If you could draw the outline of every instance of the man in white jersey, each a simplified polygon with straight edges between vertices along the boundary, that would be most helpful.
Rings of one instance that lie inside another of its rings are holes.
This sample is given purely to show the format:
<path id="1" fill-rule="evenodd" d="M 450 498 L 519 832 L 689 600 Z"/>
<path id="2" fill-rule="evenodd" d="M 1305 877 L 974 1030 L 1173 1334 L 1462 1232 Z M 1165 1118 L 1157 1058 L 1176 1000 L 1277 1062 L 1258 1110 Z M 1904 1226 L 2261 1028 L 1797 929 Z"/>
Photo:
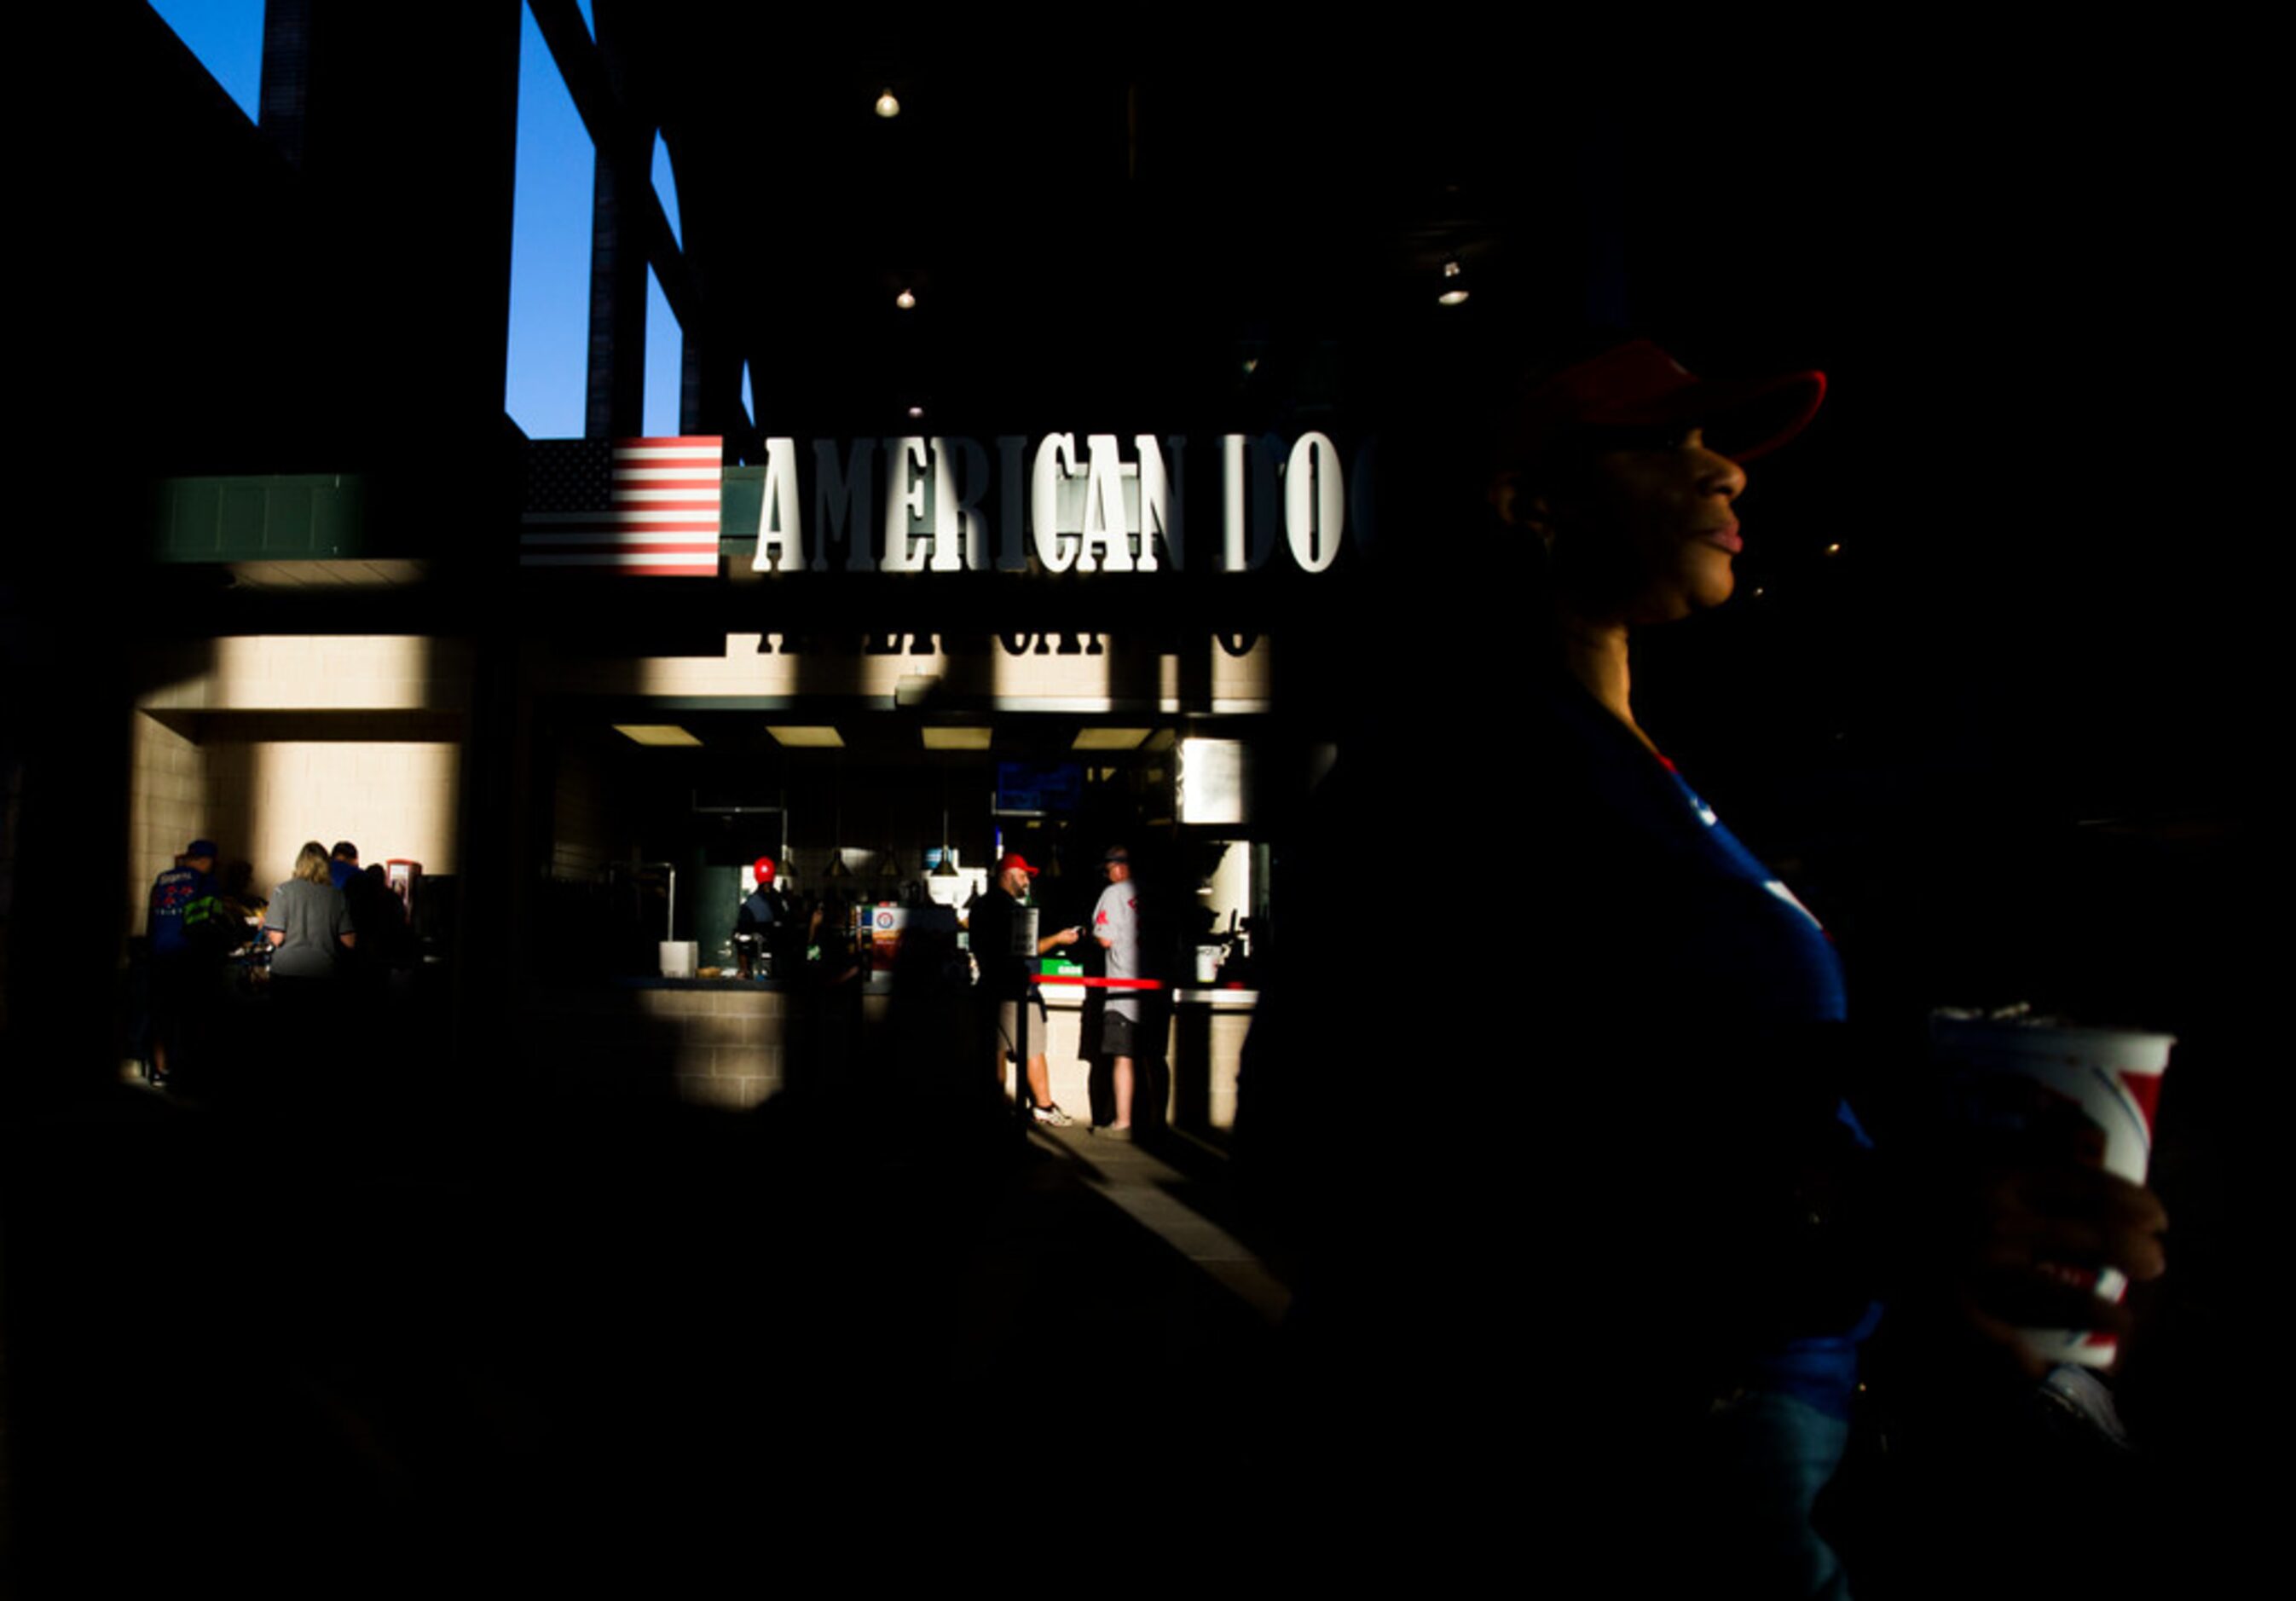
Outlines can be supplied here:
<path id="1" fill-rule="evenodd" d="M 1121 845 L 1111 847 L 1103 857 L 1103 870 L 1109 881 L 1095 907 L 1091 931 L 1106 953 L 1106 976 L 1111 979 L 1138 979 L 1140 975 L 1136 893 L 1130 879 L 1128 851 Z M 1123 1139 L 1131 1138 L 1137 1028 L 1141 1004 L 1135 990 L 1111 987 L 1104 1007 L 1103 1050 L 1111 1057 L 1114 1121 L 1105 1129 L 1094 1131 Z"/>

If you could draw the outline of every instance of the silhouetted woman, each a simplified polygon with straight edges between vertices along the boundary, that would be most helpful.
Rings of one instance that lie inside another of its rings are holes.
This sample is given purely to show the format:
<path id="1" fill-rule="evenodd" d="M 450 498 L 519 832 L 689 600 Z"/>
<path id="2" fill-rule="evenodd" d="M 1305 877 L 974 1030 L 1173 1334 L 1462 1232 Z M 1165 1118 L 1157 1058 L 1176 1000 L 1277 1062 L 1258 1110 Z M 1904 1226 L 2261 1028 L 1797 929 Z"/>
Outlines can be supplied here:
<path id="1" fill-rule="evenodd" d="M 312 840 L 300 850 L 291 879 L 277 887 L 265 912 L 264 928 L 273 949 L 270 969 L 274 994 L 282 1006 L 299 1007 L 313 1005 L 336 974 L 340 956 L 354 948 L 357 935 L 343 893 L 332 886 L 329 854 L 323 844 Z"/>

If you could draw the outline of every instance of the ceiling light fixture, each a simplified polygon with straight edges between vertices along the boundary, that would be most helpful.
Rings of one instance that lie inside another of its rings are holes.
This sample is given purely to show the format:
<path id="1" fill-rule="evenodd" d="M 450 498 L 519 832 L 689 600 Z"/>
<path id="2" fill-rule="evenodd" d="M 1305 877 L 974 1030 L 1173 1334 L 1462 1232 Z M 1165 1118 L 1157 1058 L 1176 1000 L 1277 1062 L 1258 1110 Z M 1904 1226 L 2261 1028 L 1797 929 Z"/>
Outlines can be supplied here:
<path id="1" fill-rule="evenodd" d="M 703 742 L 684 728 L 675 725 L 613 725 L 616 730 L 638 744 L 649 746 L 701 746 Z"/>
<path id="2" fill-rule="evenodd" d="M 901 110 L 900 103 L 889 86 L 881 94 L 874 104 L 875 114 L 882 119 L 890 119 L 898 116 Z"/>
<path id="3" fill-rule="evenodd" d="M 896 306 L 902 309 L 912 309 L 916 304 L 916 298 L 910 289 L 903 288 L 896 297 Z"/>
<path id="4" fill-rule="evenodd" d="M 1089 727 L 1078 730 L 1070 748 L 1076 751 L 1127 751 L 1138 749 L 1153 731 L 1145 727 Z"/>

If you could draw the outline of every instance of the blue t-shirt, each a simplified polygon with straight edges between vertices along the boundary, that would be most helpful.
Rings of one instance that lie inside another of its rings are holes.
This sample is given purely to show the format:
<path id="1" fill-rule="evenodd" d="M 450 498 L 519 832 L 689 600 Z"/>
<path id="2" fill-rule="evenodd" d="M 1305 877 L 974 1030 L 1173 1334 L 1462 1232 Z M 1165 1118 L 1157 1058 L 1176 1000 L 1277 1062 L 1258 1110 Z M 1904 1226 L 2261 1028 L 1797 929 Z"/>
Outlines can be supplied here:
<path id="1" fill-rule="evenodd" d="M 155 957 L 171 959 L 193 954 L 190 926 L 220 911 L 211 875 L 190 866 L 178 866 L 158 876 L 151 893 L 147 929 L 151 951 Z"/>
<path id="2" fill-rule="evenodd" d="M 1841 967 L 1831 940 L 1813 914 L 1722 824 L 1712 809 L 1692 790 L 1671 762 L 1660 757 L 1683 799 L 1704 831 L 1713 861 L 1729 876 L 1759 887 L 1775 905 L 1772 920 L 1782 936 L 1776 945 L 1790 959 L 1774 973 L 1780 993 L 1796 995 L 1812 1021 L 1839 1022 L 1847 1016 Z M 1763 1387 L 1792 1396 L 1836 1418 L 1847 1417 L 1857 1379 L 1858 1346 L 1878 1326 L 1881 1306 L 1870 1303 L 1856 1326 L 1837 1334 L 1800 1336 L 1756 1359 L 1757 1378 Z M 1835 1113 L 1858 1147 L 1872 1150 L 1872 1143 L 1845 1099 Z"/>
<path id="3" fill-rule="evenodd" d="M 1796 1012 L 1813 1022 L 1843 1022 L 1847 1009 L 1841 967 L 1831 940 L 1814 915 L 1720 821 L 1711 808 L 1692 790 L 1671 761 L 1660 759 L 1706 840 L 1710 862 L 1723 875 L 1758 888 L 1768 900 L 1772 938 L 1765 947 L 1785 959 L 1768 965 L 1762 975 L 1770 993 L 1756 999 L 1757 1006 Z"/>

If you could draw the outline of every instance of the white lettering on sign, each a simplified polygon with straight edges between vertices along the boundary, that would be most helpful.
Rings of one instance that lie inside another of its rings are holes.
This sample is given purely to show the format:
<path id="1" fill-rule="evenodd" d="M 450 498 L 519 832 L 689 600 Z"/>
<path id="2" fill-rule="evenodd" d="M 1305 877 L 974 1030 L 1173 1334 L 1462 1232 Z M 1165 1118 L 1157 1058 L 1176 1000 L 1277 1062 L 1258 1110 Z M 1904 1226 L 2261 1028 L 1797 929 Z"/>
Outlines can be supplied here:
<path id="1" fill-rule="evenodd" d="M 1023 436 L 1000 436 L 996 441 L 998 460 L 999 530 L 996 565 L 1001 571 L 1021 571 L 1028 568 L 1028 553 L 1024 546 L 1023 496 L 1027 440 Z"/>
<path id="2" fill-rule="evenodd" d="M 1136 570 L 1145 572 L 1158 571 L 1160 546 L 1175 571 L 1183 567 L 1183 543 L 1177 513 L 1181 500 L 1175 485 L 1183 485 L 1184 437 L 1172 437 L 1172 468 L 1168 473 L 1164 456 L 1152 435 L 1137 435 L 1134 445 L 1138 455 L 1137 554 Z"/>
<path id="3" fill-rule="evenodd" d="M 848 545 L 847 571 L 870 571 L 874 565 L 870 546 L 871 495 L 870 461 L 874 450 L 874 439 L 856 439 L 841 470 L 832 440 L 815 440 L 816 469 L 815 528 L 816 538 L 810 565 L 814 571 L 826 571 L 826 548 L 832 539 L 843 538 Z"/>
<path id="4" fill-rule="evenodd" d="M 1123 496 L 1124 469 L 1116 437 L 1101 433 L 1088 438 L 1088 465 L 1084 512 L 1076 570 L 1080 572 L 1128 572 L 1133 570 L 1129 535 L 1127 530 Z"/>
<path id="5" fill-rule="evenodd" d="M 1305 572 L 1321 572 L 1336 559 L 1344 521 L 1345 490 L 1334 445 L 1322 432 L 1313 431 L 1303 434 L 1292 446 L 1285 474 L 1285 529 L 1294 560 Z"/>
<path id="6" fill-rule="evenodd" d="M 1233 434 L 1224 436 L 1223 571 L 1256 571 L 1264 567 L 1274 551 L 1278 527 L 1277 456 L 1282 448 L 1282 440 L 1273 434 L 1256 439 Z"/>
<path id="7" fill-rule="evenodd" d="M 1245 499 L 1248 489 L 1245 435 L 1229 434 L 1222 436 L 1222 568 L 1229 572 L 1245 570 L 1247 551 L 1246 543 Z"/>
<path id="8" fill-rule="evenodd" d="M 767 439 L 767 458 L 753 570 L 771 571 L 787 571 L 800 570 L 804 564 L 800 496 L 794 440 L 786 437 Z"/>
<path id="9" fill-rule="evenodd" d="M 1075 544 L 1063 541 L 1058 528 L 1058 492 L 1062 482 L 1074 477 L 1076 464 L 1075 442 L 1072 434 L 1048 435 L 1037 447 L 1031 480 L 1030 521 L 1037 560 L 1046 571 L 1055 573 L 1067 571 L 1078 558 Z"/>
<path id="10" fill-rule="evenodd" d="M 811 440 L 809 497 L 798 439 L 766 438 L 762 467 L 750 470 L 759 490 L 750 570 L 760 573 L 818 572 L 1026 571 L 1089 574 L 1150 573 L 1185 569 L 1185 436 L 1131 435 L 1090 434 L 1059 432 L 1040 437 L 997 436 L 992 454 L 980 440 L 955 435 Z M 1216 540 L 1197 556 L 1217 572 L 1264 571 L 1281 549 L 1305 573 L 1327 571 L 1368 525 L 1367 445 L 1350 472 L 1330 436 L 1312 430 L 1287 444 L 1279 435 L 1222 434 L 1215 474 Z"/>
<path id="11" fill-rule="evenodd" d="M 927 472 L 932 464 L 929 443 L 924 438 L 910 437 L 887 440 L 889 481 L 884 516 L 882 570 L 906 572 L 924 571 L 929 552 L 920 547 L 914 530 L 926 513 Z"/>
<path id="12" fill-rule="evenodd" d="M 989 482 L 987 454 L 975 440 L 959 436 L 953 439 L 936 438 L 932 442 L 934 463 L 934 545 L 931 567 L 934 571 L 983 571 L 988 564 L 986 521 L 977 506 Z"/>

